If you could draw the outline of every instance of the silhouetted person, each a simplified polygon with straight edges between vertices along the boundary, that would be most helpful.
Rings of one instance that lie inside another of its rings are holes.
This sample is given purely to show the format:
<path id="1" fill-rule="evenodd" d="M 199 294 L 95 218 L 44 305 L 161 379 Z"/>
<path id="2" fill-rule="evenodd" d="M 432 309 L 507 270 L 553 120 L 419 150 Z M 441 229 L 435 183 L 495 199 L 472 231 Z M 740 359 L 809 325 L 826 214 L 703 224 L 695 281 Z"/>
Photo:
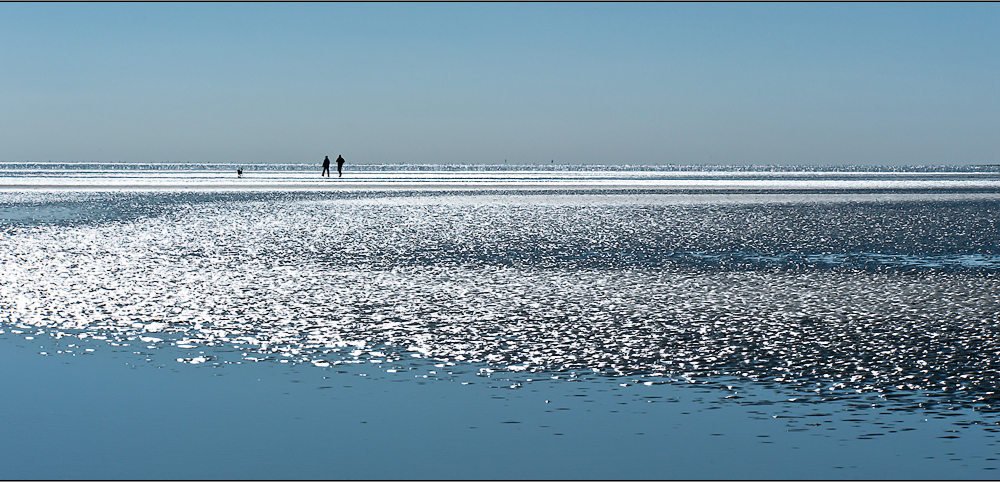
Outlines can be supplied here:
<path id="1" fill-rule="evenodd" d="M 329 177 L 330 169 L 330 161 L 328 156 L 325 156 L 325 158 L 322 165 L 324 170 L 320 173 L 322 178 L 325 173 L 326 177 Z"/>
<path id="2" fill-rule="evenodd" d="M 242 178 L 243 173 L 243 169 L 242 168 L 238 168 L 237 170 L 238 178 Z"/>
<path id="3" fill-rule="evenodd" d="M 338 174 L 338 178 L 342 176 L 342 167 L 345 162 L 344 157 L 343 159 L 342 155 L 338 155 L 338 157 L 336 161 L 337 162 Z"/>

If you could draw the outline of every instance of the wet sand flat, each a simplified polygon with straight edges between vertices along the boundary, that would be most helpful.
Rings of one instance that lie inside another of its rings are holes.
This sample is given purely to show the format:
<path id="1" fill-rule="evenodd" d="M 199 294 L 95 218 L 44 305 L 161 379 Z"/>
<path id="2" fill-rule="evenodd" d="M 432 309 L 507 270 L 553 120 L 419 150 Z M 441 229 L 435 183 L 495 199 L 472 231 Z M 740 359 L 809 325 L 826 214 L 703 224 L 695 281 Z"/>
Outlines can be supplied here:
<path id="1" fill-rule="evenodd" d="M 811 173 L 690 175 L 715 182 L 754 181 L 764 189 L 623 189 L 642 179 L 665 185 L 679 181 L 661 173 L 559 173 L 526 171 L 510 190 L 483 188 L 497 175 L 389 173 L 428 189 L 302 189 L 339 183 L 277 172 L 271 181 L 290 189 L 256 188 L 200 172 L 173 172 L 139 190 L 128 187 L 134 172 L 101 181 L 103 174 L 74 173 L 82 188 L 10 189 L 0 193 L 0 383 L 5 392 L 0 461 L 4 478 L 430 478 L 666 479 L 731 478 L 994 478 L 1000 456 L 996 396 L 1000 235 L 995 226 L 999 194 L 988 187 L 919 187 L 921 182 L 966 182 L 966 174 L 819 173 L 819 181 L 854 182 L 847 189 L 787 189 L 786 182 L 816 182 Z M 445 189 L 457 176 L 482 187 L 473 190 Z M 869 189 L 868 181 L 911 183 L 900 189 Z M 567 190 L 548 177 L 591 187 Z M 11 185 L 27 174 L 0 178 Z"/>

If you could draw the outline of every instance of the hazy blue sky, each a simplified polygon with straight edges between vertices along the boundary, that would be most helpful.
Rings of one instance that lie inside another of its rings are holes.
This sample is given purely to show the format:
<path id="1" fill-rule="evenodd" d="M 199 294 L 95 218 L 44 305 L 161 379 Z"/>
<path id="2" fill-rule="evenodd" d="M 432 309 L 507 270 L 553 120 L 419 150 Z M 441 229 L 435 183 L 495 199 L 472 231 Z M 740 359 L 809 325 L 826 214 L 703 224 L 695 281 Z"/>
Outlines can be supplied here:
<path id="1" fill-rule="evenodd" d="M 349 162 L 484 163 L 517 162 L 665 164 L 1000 164 L 1000 4 L 808 4 L 542 3 L 458 4 L 227 3 L 135 4 L 0 4 L 0 161 L 215 162 L 319 162 L 324 155 L 343 154 Z"/>

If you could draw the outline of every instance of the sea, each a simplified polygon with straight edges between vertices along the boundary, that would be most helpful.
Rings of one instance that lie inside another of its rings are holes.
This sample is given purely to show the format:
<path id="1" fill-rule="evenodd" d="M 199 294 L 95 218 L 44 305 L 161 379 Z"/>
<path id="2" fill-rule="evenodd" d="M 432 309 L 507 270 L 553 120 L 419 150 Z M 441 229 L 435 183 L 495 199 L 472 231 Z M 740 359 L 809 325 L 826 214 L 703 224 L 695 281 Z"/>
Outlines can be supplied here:
<path id="1" fill-rule="evenodd" d="M 995 479 L 1000 476 L 1000 276 L 1000 166 L 880 166 L 478 165 L 347 164 L 342 176 L 321 177 L 319 164 L 0 163 L 0 479 Z"/>

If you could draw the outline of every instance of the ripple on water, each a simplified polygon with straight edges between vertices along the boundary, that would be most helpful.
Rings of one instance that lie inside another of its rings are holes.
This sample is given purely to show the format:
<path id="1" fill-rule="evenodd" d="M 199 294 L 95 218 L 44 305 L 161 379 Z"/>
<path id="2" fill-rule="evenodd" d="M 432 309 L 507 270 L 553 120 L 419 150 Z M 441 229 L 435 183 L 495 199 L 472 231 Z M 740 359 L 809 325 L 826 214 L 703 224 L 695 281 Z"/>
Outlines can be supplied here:
<path id="1" fill-rule="evenodd" d="M 376 361 L 390 363 L 415 357 L 451 363 L 475 363 L 514 373 L 585 371 L 598 375 L 697 378 L 724 376 L 801 390 L 818 398 L 854 392 L 879 392 L 891 400 L 901 394 L 926 392 L 990 408 L 996 401 L 998 284 L 995 269 L 1000 243 L 991 220 L 997 217 L 993 203 L 831 203 L 788 205 L 695 205 L 564 202 L 473 202 L 472 198 L 428 197 L 421 202 L 379 197 L 337 198 L 266 193 L 237 195 L 89 196 L 60 203 L 91 203 L 77 212 L 99 211 L 101 203 L 114 205 L 115 213 L 71 222 L 8 221 L 0 248 L 0 323 L 154 347 L 168 342 L 183 348 L 236 347 L 250 360 L 277 358 L 322 366 Z M 199 364 L 210 356 L 180 360 Z M 32 199 L 37 206 L 53 200 Z"/>

